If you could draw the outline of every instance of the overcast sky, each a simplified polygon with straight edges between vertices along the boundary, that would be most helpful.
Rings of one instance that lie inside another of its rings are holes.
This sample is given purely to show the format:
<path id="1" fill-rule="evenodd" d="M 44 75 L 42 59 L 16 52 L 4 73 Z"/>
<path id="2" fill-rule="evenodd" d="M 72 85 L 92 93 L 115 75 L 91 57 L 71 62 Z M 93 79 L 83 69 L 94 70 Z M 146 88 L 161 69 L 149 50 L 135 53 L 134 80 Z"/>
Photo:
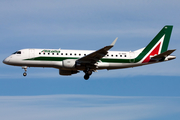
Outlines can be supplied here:
<path id="1" fill-rule="evenodd" d="M 0 119 L 10 120 L 15 119 L 21 120 L 28 119 L 48 120 L 53 119 L 62 119 L 69 120 L 74 119 L 82 120 L 87 119 L 107 120 L 111 119 L 120 120 L 135 120 L 139 119 L 148 120 L 152 119 L 157 120 L 161 119 L 166 120 L 172 119 L 179 120 L 180 116 L 180 110 L 178 106 L 180 105 L 180 63 L 179 61 L 180 53 L 178 49 L 180 45 L 179 39 L 180 37 L 180 17 L 179 13 L 180 9 L 180 2 L 177 0 L 159 0 L 155 1 L 145 0 L 140 0 L 136 1 L 132 0 L 85 0 L 68 0 L 64 1 L 58 0 L 33 0 L 29 1 L 25 0 L 18 0 L 14 1 L 8 0 L 0 0 L 0 60 L 2 61 L 12 53 L 20 49 L 26 48 L 79 49 L 97 50 L 107 45 L 111 44 L 114 39 L 118 36 L 118 40 L 112 50 L 127 51 L 133 51 L 145 47 L 165 25 L 174 25 L 169 45 L 169 49 L 177 49 L 173 54 L 177 56 L 176 60 L 141 67 L 109 71 L 103 70 L 93 74 L 88 81 L 83 80 L 84 72 L 68 77 L 60 76 L 57 69 L 41 68 L 32 68 L 28 69 L 28 77 L 22 77 L 23 70 L 19 67 L 7 66 L 0 62 Z"/>

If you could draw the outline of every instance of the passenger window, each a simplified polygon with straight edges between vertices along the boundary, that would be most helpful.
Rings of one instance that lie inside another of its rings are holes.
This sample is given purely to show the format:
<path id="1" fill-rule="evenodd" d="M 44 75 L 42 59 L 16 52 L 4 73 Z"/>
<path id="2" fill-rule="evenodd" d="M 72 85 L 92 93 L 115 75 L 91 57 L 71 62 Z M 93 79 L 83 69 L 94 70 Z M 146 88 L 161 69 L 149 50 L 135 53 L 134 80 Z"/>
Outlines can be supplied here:
<path id="1" fill-rule="evenodd" d="M 86 54 L 83 55 L 86 56 Z"/>
<path id="2" fill-rule="evenodd" d="M 41 55 L 41 53 L 38 54 Z"/>
<path id="3" fill-rule="evenodd" d="M 72 55 L 72 53 L 69 54 Z"/>
<path id="4" fill-rule="evenodd" d="M 46 54 L 44 53 L 43 53 L 44 55 Z"/>
<path id="5" fill-rule="evenodd" d="M 122 57 L 122 55 L 119 56 Z"/>
<path id="6" fill-rule="evenodd" d="M 126 55 L 123 56 L 126 57 Z"/>
<path id="7" fill-rule="evenodd" d="M 74 55 L 76 56 L 76 52 Z"/>
<path id="8" fill-rule="evenodd" d="M 63 55 L 63 53 L 60 54 Z"/>
<path id="9" fill-rule="evenodd" d="M 56 54 L 59 55 L 59 53 Z"/>
<path id="10" fill-rule="evenodd" d="M 112 57 L 114 56 L 112 55 L 111 55 Z"/>
<path id="11" fill-rule="evenodd" d="M 47 54 L 50 55 L 50 53 Z"/>
<path id="12" fill-rule="evenodd" d="M 51 54 L 54 55 L 54 53 Z"/>
<path id="13" fill-rule="evenodd" d="M 68 55 L 67 52 L 66 55 Z"/>
<path id="14" fill-rule="evenodd" d="M 118 57 L 118 55 L 115 56 Z"/>
<path id="15" fill-rule="evenodd" d="M 81 56 L 81 54 L 78 55 Z"/>

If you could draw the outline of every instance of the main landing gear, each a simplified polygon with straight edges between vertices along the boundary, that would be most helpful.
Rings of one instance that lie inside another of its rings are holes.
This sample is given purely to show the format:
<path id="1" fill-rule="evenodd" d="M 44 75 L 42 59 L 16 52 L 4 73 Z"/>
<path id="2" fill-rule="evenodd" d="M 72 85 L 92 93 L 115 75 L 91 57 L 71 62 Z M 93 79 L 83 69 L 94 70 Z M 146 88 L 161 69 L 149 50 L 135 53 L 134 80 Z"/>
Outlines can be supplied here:
<path id="1" fill-rule="evenodd" d="M 87 81 L 92 73 L 92 70 L 88 69 L 87 70 L 83 72 L 85 73 L 84 77 L 85 81 L 86 79 Z"/>
<path id="2" fill-rule="evenodd" d="M 27 76 L 27 72 L 26 74 L 27 70 L 27 66 L 22 66 L 22 69 L 26 70 L 25 71 L 23 74 L 23 76 Z"/>

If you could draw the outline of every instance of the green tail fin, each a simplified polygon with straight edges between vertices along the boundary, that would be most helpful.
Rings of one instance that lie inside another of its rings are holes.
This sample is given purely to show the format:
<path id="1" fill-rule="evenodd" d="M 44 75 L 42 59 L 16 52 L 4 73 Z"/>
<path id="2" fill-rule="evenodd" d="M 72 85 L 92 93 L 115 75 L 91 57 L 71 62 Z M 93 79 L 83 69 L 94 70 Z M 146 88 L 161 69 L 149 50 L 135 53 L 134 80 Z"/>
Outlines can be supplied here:
<path id="1" fill-rule="evenodd" d="M 154 55 L 162 53 L 166 51 L 167 51 L 168 47 L 171 34 L 173 26 L 169 25 L 167 25 L 162 28 L 162 29 L 154 38 L 145 48 L 136 58 L 135 61 L 138 62 L 142 60 L 143 62 L 145 59 L 146 63 L 150 58 L 150 56 L 154 56 Z"/>

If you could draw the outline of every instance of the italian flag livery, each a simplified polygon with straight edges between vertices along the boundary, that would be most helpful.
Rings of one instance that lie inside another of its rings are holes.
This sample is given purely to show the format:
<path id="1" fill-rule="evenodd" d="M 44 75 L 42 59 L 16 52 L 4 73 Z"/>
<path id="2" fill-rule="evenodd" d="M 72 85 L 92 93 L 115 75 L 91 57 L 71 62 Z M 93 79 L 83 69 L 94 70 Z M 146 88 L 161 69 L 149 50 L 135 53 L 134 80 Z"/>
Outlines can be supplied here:
<path id="1" fill-rule="evenodd" d="M 20 66 L 26 71 L 22 74 L 25 76 L 28 74 L 26 72 L 28 67 L 50 67 L 54 68 L 59 69 L 59 74 L 62 75 L 70 75 L 75 74 L 81 71 L 85 72 L 84 79 L 88 80 L 93 71 L 94 72 L 98 70 L 106 69 L 108 70 L 115 69 L 119 69 L 140 66 L 155 63 L 171 60 L 177 58 L 174 56 L 170 55 L 171 53 L 175 51 L 175 49 L 171 50 L 167 50 L 168 48 L 170 38 L 173 26 L 168 25 L 162 28 L 162 29 L 146 47 L 135 51 L 130 52 L 124 51 L 109 51 L 115 44 L 117 40 L 117 37 L 111 44 L 100 49 L 95 51 L 91 50 L 78 50 L 56 49 L 25 49 L 19 50 L 14 53 L 2 61 L 6 64 L 16 66 Z"/>
<path id="2" fill-rule="evenodd" d="M 152 57 L 167 51 L 168 46 L 172 30 L 173 26 L 165 26 L 154 38 L 145 48 L 138 56 L 136 59 L 136 62 L 145 63 L 151 62 L 151 59 Z"/>

